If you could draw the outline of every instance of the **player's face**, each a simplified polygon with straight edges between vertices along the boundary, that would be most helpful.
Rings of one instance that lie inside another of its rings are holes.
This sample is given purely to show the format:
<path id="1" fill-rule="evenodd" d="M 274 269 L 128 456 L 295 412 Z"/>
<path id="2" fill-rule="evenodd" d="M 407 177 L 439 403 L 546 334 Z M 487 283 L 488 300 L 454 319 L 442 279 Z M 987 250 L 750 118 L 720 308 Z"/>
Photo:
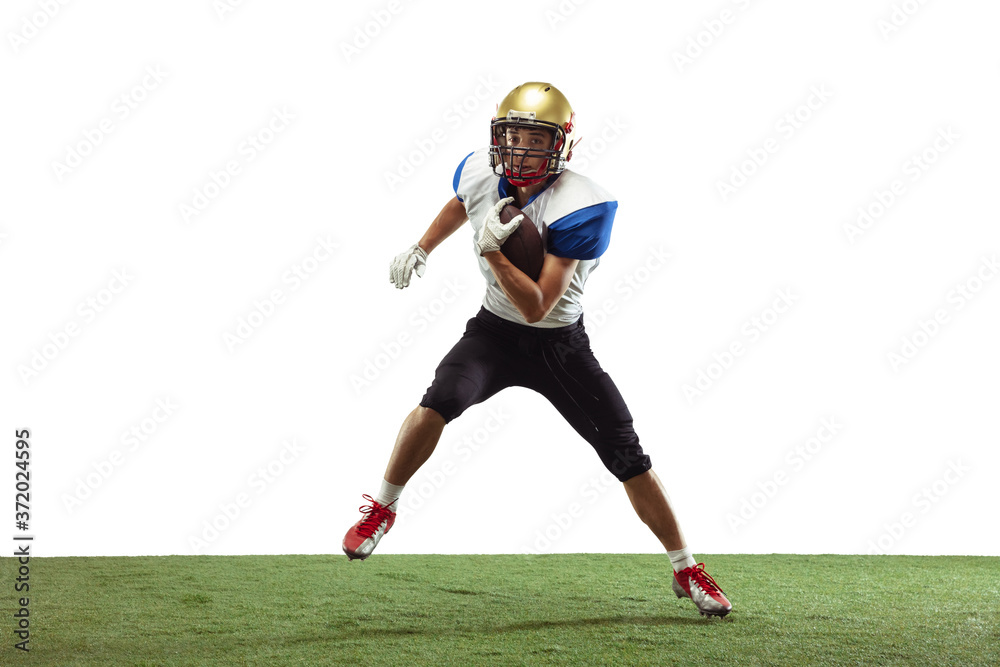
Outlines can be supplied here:
<path id="1" fill-rule="evenodd" d="M 525 156 L 529 150 L 538 151 L 552 149 L 552 132 L 541 129 L 511 127 L 506 129 L 505 136 L 505 144 L 513 149 L 514 165 L 505 165 L 517 173 L 533 173 L 545 166 L 548 158 L 542 157 Z"/>

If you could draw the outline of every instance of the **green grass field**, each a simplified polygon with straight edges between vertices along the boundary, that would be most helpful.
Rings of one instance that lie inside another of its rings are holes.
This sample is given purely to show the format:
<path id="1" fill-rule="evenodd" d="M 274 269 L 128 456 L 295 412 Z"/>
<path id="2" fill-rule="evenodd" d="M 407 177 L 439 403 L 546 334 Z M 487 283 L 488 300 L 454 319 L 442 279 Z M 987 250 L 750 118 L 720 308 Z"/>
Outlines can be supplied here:
<path id="1" fill-rule="evenodd" d="M 31 650 L 27 655 L 13 648 L 15 559 L 3 558 L 1 665 L 491 665 L 602 665 L 787 664 L 1000 665 L 1000 559 L 979 557 L 909 557 L 734 555 L 700 557 L 733 602 L 734 611 L 724 619 L 702 618 L 688 599 L 679 600 L 670 592 L 670 563 L 660 555 L 396 556 L 377 554 L 365 562 L 348 562 L 344 556 L 150 557 L 126 558 L 32 558 L 30 577 Z"/>

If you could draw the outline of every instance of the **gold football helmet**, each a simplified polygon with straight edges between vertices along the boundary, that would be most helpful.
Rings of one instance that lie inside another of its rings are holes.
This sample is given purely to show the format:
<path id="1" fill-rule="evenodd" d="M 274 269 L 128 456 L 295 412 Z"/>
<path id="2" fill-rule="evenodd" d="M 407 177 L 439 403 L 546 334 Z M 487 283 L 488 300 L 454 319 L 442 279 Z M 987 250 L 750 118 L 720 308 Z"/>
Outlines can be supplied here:
<path id="1" fill-rule="evenodd" d="M 499 104 L 491 125 L 490 164 L 496 174 L 505 176 L 513 186 L 523 186 L 537 183 L 564 170 L 572 149 L 574 112 L 565 96 L 551 84 L 540 82 L 528 82 L 518 86 L 505 96 Z M 540 128 L 548 130 L 552 140 L 546 149 L 508 146 L 507 132 L 509 128 L 517 128 L 523 131 Z M 544 166 L 529 171 L 524 169 L 525 158 L 546 158 Z"/>

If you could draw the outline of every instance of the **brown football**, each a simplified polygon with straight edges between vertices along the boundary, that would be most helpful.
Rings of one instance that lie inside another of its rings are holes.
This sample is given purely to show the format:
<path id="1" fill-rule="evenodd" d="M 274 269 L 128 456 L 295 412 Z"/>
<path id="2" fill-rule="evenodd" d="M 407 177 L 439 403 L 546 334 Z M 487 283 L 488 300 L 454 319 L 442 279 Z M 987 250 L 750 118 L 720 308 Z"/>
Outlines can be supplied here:
<path id="1" fill-rule="evenodd" d="M 500 252 L 516 267 L 534 281 L 538 281 L 544 260 L 545 252 L 541 236 L 533 222 L 525 215 L 518 227 L 501 245 Z M 500 211 L 500 220 L 504 225 L 523 212 L 514 205 L 509 204 Z"/>

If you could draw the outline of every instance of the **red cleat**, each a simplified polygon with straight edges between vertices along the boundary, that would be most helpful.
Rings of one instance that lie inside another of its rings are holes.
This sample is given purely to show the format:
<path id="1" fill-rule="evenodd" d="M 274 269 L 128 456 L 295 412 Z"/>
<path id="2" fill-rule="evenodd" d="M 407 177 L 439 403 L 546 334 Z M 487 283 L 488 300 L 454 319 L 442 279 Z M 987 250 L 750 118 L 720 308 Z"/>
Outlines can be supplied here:
<path id="1" fill-rule="evenodd" d="M 697 607 L 701 615 L 723 617 L 731 611 L 732 605 L 710 575 L 705 570 L 704 563 L 699 563 L 695 566 L 689 567 L 675 573 L 672 587 L 677 597 L 690 597 Z"/>
<path id="2" fill-rule="evenodd" d="M 367 516 L 350 528 L 344 538 L 342 548 L 350 560 L 358 559 L 363 560 L 370 556 L 372 552 L 384 534 L 388 533 L 394 522 L 396 513 L 376 501 L 369 495 L 363 495 L 364 499 L 370 501 L 371 505 L 363 505 L 358 510 Z"/>

